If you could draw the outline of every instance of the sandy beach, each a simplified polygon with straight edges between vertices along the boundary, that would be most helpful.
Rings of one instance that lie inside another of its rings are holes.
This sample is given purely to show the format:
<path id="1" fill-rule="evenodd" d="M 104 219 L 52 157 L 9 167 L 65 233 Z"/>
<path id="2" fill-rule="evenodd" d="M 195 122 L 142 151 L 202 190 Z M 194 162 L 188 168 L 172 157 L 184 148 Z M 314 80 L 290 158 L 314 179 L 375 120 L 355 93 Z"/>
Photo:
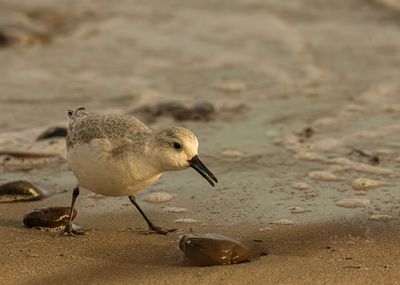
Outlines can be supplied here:
<path id="1" fill-rule="evenodd" d="M 0 203 L 0 284 L 400 284 L 400 193 L 399 189 L 400 149 L 400 1 L 341 0 L 330 3 L 320 0 L 283 2 L 266 0 L 208 1 L 61 1 L 37 0 L 27 1 L 0 1 L 0 185 L 11 181 L 26 180 L 46 191 L 50 197 L 37 201 Z M 71 193 L 76 181 L 65 160 L 66 151 L 64 137 L 36 141 L 37 136 L 52 127 L 67 127 L 67 110 L 82 107 L 92 112 L 136 115 L 155 130 L 177 125 L 189 128 L 199 136 L 201 157 L 221 182 L 214 189 L 193 170 L 165 173 L 160 180 L 137 195 L 137 201 L 158 225 L 178 228 L 177 232 L 163 236 L 146 233 L 147 225 L 127 197 L 99 197 L 84 189 L 78 199 L 75 223 L 87 231 L 85 235 L 76 237 L 58 237 L 57 232 L 26 228 L 22 222 L 24 214 L 37 207 L 70 206 Z M 193 266 L 184 257 L 178 246 L 181 236 L 190 232 L 222 234 L 241 241 L 252 250 L 251 262 L 233 265 L 205 267 Z M 190 108 L 205 102 L 214 108 L 210 117 L 199 120 L 161 112 L 158 107 L 171 102 Z M 10 151 L 38 152 L 57 155 L 50 158 L 21 158 L 1 153 Z M 170 193 L 172 200 L 162 203 L 146 202 L 146 196 L 158 192 Z"/>

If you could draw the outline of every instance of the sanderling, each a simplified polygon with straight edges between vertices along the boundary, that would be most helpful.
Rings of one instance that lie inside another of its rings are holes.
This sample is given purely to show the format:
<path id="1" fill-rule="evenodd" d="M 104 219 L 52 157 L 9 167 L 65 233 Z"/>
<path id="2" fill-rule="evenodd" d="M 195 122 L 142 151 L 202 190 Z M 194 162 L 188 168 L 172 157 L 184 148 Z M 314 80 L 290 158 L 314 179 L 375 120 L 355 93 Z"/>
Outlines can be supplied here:
<path id="1" fill-rule="evenodd" d="M 161 176 L 163 172 L 181 170 L 192 167 L 213 186 L 218 182 L 216 177 L 201 161 L 198 156 L 198 148 L 199 144 L 197 138 L 190 130 L 180 127 L 171 127 L 155 133 L 139 120 L 131 116 L 125 115 L 108 115 L 87 113 L 84 108 L 79 108 L 74 111 L 68 111 L 69 125 L 66 141 L 68 164 L 79 182 L 73 191 L 70 218 L 65 228 L 59 234 L 81 234 L 83 233 L 72 228 L 71 218 L 75 203 L 79 193 L 79 187 L 82 186 L 95 193 L 107 196 L 127 196 L 146 221 L 151 232 L 165 234 L 177 229 L 165 229 L 155 226 L 147 217 L 136 201 L 134 194 L 152 184 Z"/>

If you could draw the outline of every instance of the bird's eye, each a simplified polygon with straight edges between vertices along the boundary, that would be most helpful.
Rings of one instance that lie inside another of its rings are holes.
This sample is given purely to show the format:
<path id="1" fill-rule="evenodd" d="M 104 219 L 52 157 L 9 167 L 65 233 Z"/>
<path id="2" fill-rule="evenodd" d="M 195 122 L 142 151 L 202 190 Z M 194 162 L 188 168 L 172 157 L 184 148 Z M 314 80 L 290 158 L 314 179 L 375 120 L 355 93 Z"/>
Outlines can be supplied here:
<path id="1" fill-rule="evenodd" d="M 182 145 L 178 143 L 175 142 L 174 145 L 173 145 L 176 150 L 178 150 L 182 149 Z"/>

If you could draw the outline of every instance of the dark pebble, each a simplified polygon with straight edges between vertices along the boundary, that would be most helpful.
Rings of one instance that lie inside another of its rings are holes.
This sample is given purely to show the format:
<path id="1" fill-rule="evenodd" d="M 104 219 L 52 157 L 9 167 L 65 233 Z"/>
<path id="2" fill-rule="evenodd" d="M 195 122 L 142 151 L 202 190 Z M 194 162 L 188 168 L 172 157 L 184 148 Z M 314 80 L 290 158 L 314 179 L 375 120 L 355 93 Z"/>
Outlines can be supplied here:
<path id="1" fill-rule="evenodd" d="M 194 104 L 191 108 L 183 105 L 182 103 L 174 101 L 161 103 L 153 106 L 145 106 L 138 109 L 133 113 L 138 114 L 142 114 L 146 116 L 149 121 L 153 120 L 160 116 L 169 116 L 173 118 L 178 121 L 186 121 L 188 120 L 195 121 L 204 120 L 202 121 L 210 120 L 215 113 L 215 109 L 213 105 L 206 101 L 198 102 Z"/>
<path id="2" fill-rule="evenodd" d="M 67 224 L 69 216 L 70 207 L 46 207 L 34 209 L 25 214 L 23 220 L 24 225 L 29 228 L 34 227 L 43 227 L 54 228 L 64 226 Z M 74 208 L 73 215 L 73 219 L 77 216 L 77 212 Z"/>
<path id="3" fill-rule="evenodd" d="M 194 104 L 192 108 L 194 113 L 196 114 L 196 118 L 199 120 L 210 120 L 215 113 L 215 109 L 213 105 L 209 102 L 205 101 L 201 101 Z"/>
<path id="4" fill-rule="evenodd" d="M 9 45 L 11 41 L 10 42 L 10 38 L 7 35 L 0 31 L 0 47 L 5 47 Z"/>
<path id="5" fill-rule="evenodd" d="M 16 181 L 7 183 L 0 186 L 0 203 L 12 202 L 25 201 L 36 200 L 40 200 L 46 197 L 45 193 L 35 186 L 29 182 L 21 180 L 22 181 Z"/>
<path id="6" fill-rule="evenodd" d="M 249 260 L 251 252 L 248 248 L 240 242 L 224 236 L 216 234 L 205 234 L 201 235 L 191 234 L 182 237 L 179 244 L 180 248 L 188 260 L 193 264 L 201 266 L 224 265 L 244 262 Z"/>
<path id="7" fill-rule="evenodd" d="M 52 127 L 45 131 L 41 134 L 38 136 L 36 140 L 41 140 L 53 138 L 58 137 L 66 137 L 67 133 L 67 129 L 64 127 Z"/>
<path id="8" fill-rule="evenodd" d="M 191 110 L 182 104 L 178 102 L 169 102 L 165 103 L 160 103 L 156 109 L 160 110 L 159 111 L 159 115 L 168 115 L 172 116 L 175 120 L 191 120 L 191 119 L 193 115 Z"/>

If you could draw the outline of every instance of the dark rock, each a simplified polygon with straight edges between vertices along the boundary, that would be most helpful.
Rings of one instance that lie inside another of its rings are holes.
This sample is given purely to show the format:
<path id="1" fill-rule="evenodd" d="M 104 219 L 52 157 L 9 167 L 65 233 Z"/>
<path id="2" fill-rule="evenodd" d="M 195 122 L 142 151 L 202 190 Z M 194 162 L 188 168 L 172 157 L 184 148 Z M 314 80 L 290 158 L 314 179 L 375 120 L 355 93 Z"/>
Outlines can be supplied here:
<path id="1" fill-rule="evenodd" d="M 240 242 L 224 236 L 216 234 L 205 234 L 201 235 L 191 234 L 182 237 L 179 244 L 181 250 L 190 261 L 192 263 L 196 265 L 203 266 L 222 265 L 239 263 L 248 261 L 250 257 L 250 250 Z"/>
<path id="2" fill-rule="evenodd" d="M 67 224 L 69 216 L 70 207 L 46 207 L 34 209 L 25 214 L 23 220 L 24 225 L 29 228 L 34 227 L 45 227 L 54 228 L 64 226 Z M 77 216 L 77 212 L 74 208 L 73 215 L 73 219 Z"/>
<path id="3" fill-rule="evenodd" d="M 36 140 L 41 140 L 48 139 L 56 137 L 66 137 L 67 133 L 67 129 L 64 127 L 52 127 L 45 131 L 41 134 L 38 136 Z"/>
<path id="4" fill-rule="evenodd" d="M 45 193 L 35 186 L 29 182 L 20 180 L 22 181 L 16 181 L 7 183 L 0 186 L 0 203 L 11 202 L 25 201 L 34 200 L 40 200 L 46 197 Z"/>
<path id="5" fill-rule="evenodd" d="M 154 121 L 156 117 L 165 116 L 169 116 L 173 118 L 178 121 L 185 121 L 190 120 L 194 121 L 203 120 L 203 121 L 210 120 L 215 113 L 215 107 L 210 103 L 205 101 L 199 102 L 194 104 L 192 108 L 184 106 L 181 102 L 172 101 L 170 102 L 166 102 L 151 106 L 144 106 L 138 109 L 134 112 L 135 114 L 144 115 L 147 121 Z"/>
<path id="6" fill-rule="evenodd" d="M 5 47 L 9 45 L 11 41 L 10 42 L 10 38 L 7 35 L 0 31 L 0 47 Z"/>
<path id="7" fill-rule="evenodd" d="M 309 139 L 314 135 L 315 131 L 311 127 L 307 127 L 305 128 L 301 131 L 296 134 L 301 138 L 305 139 Z"/>
<path id="8" fill-rule="evenodd" d="M 194 113 L 196 114 L 196 119 L 199 120 L 210 120 L 215 113 L 215 109 L 213 105 L 209 102 L 205 101 L 201 101 L 194 104 L 192 108 Z"/>

